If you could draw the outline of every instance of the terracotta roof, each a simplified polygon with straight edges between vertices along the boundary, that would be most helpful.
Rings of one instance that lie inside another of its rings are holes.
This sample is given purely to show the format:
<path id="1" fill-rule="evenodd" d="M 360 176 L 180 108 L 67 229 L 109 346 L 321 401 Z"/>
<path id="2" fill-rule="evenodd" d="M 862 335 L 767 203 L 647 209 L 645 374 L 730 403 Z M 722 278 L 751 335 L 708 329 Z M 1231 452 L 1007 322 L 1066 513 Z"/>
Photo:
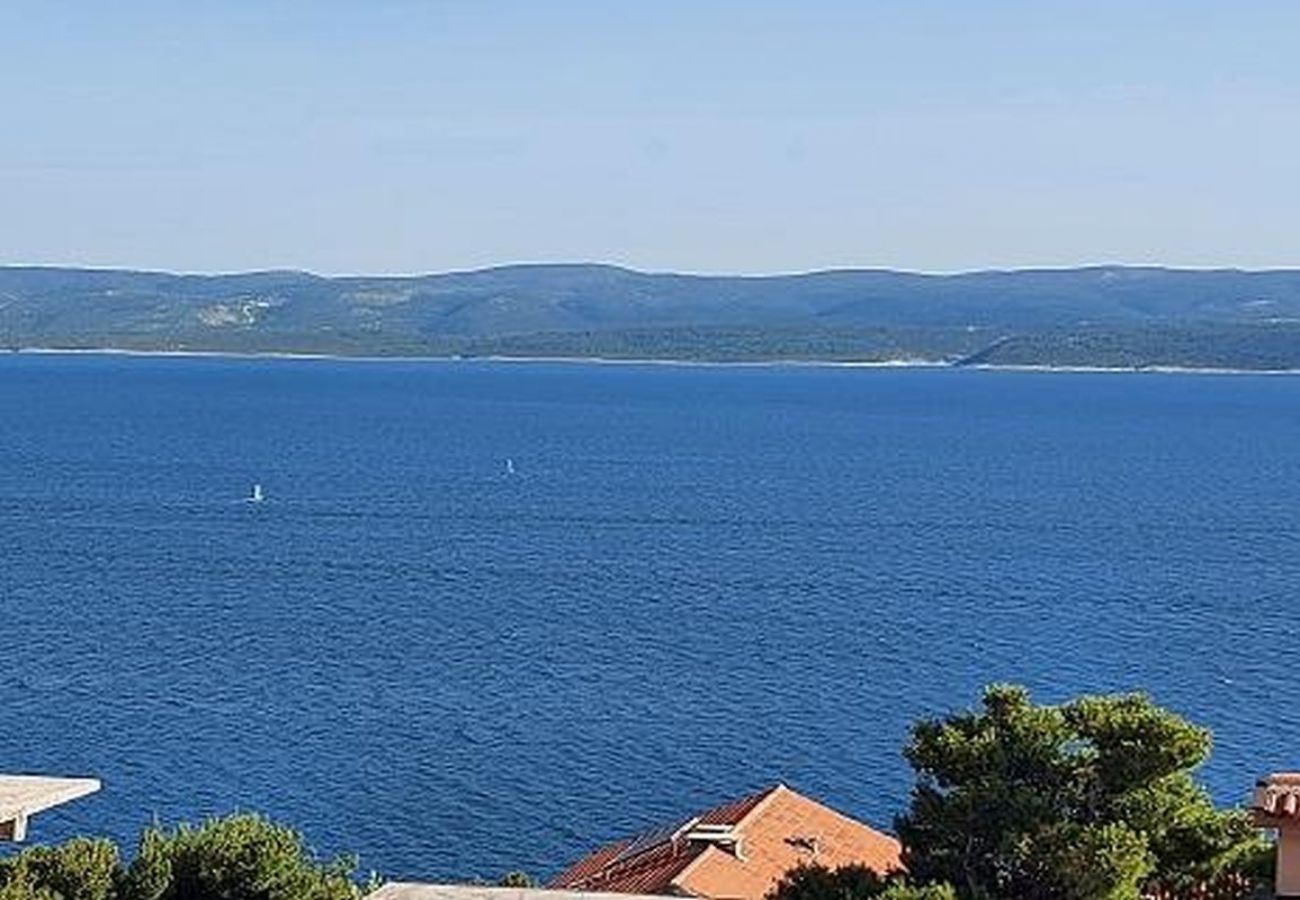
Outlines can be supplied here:
<path id="1" fill-rule="evenodd" d="M 787 870 L 802 862 L 816 862 L 833 867 L 859 862 L 881 872 L 900 867 L 898 841 L 779 784 L 763 791 L 660 828 L 607 845 L 574 864 L 551 883 L 550 887 L 574 890 L 761 900 Z"/>
<path id="2" fill-rule="evenodd" d="M 1271 822 L 1287 821 L 1292 822 L 1300 822 L 1300 773 L 1277 773 L 1261 779 L 1257 782 L 1252 809 L 1257 818 Z"/>

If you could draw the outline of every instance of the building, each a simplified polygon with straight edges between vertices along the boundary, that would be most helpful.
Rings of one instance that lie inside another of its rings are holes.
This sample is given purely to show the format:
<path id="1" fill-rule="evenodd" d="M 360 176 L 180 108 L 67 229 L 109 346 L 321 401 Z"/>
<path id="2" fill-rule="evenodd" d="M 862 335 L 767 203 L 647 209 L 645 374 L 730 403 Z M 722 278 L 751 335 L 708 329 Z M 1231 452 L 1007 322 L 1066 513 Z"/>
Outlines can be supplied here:
<path id="1" fill-rule="evenodd" d="M 1252 813 L 1255 821 L 1260 827 L 1277 830 L 1277 855 L 1275 889 L 1277 898 L 1300 898 L 1300 773 L 1279 773 L 1260 779 L 1257 783 L 1252 805 Z"/>
<path id="2" fill-rule="evenodd" d="M 571 866 L 551 883 L 550 888 L 574 891 L 688 896 L 724 900 L 761 900 L 791 867 L 814 862 L 831 868 L 858 863 L 883 873 L 900 867 L 898 840 L 779 784 L 758 793 L 671 824 L 604 846 Z"/>

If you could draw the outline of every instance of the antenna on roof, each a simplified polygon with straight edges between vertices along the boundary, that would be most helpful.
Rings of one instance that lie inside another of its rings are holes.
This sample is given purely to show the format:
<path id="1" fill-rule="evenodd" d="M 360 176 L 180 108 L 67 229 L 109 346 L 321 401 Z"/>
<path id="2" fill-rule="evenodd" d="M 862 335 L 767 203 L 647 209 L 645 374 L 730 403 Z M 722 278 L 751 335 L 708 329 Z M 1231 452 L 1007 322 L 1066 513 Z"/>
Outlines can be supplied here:
<path id="1" fill-rule="evenodd" d="M 820 842 L 818 836 L 800 835 L 790 837 L 786 838 L 785 842 L 792 846 L 809 852 L 815 859 L 820 851 Z"/>

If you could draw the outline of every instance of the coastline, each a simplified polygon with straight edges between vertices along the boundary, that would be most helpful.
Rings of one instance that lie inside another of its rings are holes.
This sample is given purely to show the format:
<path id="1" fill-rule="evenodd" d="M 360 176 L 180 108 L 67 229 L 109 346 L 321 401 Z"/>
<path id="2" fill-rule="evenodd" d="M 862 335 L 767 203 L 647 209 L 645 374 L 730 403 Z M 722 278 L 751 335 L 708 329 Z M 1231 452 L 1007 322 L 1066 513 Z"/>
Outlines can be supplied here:
<path id="1" fill-rule="evenodd" d="M 153 350 L 107 347 L 89 348 L 19 347 L 8 350 L 10 355 L 47 356 L 96 356 L 152 358 L 311 361 L 381 363 L 389 362 L 450 364 L 467 363 L 631 366 L 685 368 L 836 368 L 840 369 L 977 371 L 994 373 L 1203 375 L 1250 375 L 1291 376 L 1300 375 L 1300 369 L 1259 369 L 1157 365 L 1136 367 L 1034 364 L 954 364 L 950 362 L 912 358 L 880 360 L 826 360 L 804 359 L 726 360 L 560 356 L 410 356 L 400 355 L 384 356 L 275 351 Z"/>

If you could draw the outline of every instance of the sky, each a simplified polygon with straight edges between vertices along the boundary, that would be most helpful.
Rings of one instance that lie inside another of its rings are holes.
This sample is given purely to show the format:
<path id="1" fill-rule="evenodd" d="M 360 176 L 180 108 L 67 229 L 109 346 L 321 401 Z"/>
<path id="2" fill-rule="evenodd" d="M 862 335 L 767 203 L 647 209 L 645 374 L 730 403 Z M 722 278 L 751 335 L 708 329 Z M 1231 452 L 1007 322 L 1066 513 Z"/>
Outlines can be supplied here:
<path id="1" fill-rule="evenodd" d="M 1300 264 L 1300 1 L 1030 0 L 787 0 L 436 0 L 152 2 L 148 0 L 0 0 L 0 263 L 112 266 L 191 271 L 299 268 L 325 273 L 414 273 L 518 262 L 599 261 L 652 270 L 762 274 L 834 267 L 883 267 L 931 271 L 1118 263 L 1265 268 Z"/>

